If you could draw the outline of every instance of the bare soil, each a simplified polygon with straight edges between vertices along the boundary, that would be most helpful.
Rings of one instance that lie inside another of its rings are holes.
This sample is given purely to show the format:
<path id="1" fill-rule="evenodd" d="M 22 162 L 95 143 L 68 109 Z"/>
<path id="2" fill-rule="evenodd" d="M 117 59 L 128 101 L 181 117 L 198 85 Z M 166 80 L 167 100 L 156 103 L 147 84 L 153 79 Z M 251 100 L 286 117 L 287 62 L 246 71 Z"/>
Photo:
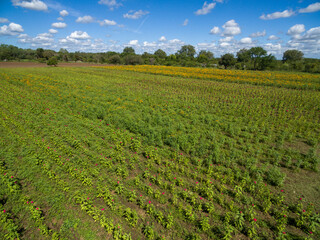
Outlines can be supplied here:
<path id="1" fill-rule="evenodd" d="M 28 62 L 0 62 L 0 68 L 25 68 L 44 67 L 50 67 L 52 66 L 48 66 L 46 63 Z M 73 62 L 71 63 L 58 63 L 57 67 L 82 67 L 99 66 L 107 66 L 107 64 L 88 63 L 77 63 Z"/>

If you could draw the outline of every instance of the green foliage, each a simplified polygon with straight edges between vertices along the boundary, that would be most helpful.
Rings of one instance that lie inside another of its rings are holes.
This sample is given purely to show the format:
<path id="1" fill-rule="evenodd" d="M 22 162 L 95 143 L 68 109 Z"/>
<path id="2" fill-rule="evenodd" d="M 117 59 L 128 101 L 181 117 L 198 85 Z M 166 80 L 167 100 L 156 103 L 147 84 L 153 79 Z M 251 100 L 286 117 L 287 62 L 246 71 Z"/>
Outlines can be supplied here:
<path id="1" fill-rule="evenodd" d="M 269 168 L 266 173 L 266 178 L 267 182 L 271 184 L 271 185 L 278 186 L 282 186 L 284 182 L 286 175 L 286 174 L 281 172 L 280 168 L 279 168 L 275 166 L 270 168 Z"/>
<path id="2" fill-rule="evenodd" d="M 71 61 L 78 62 L 76 61 L 95 63 L 107 63 L 114 64 L 139 65 L 143 64 L 152 65 L 178 66 L 191 67 L 219 67 L 218 64 L 219 59 L 215 59 L 211 51 L 201 50 L 195 58 L 195 47 L 191 45 L 184 45 L 174 54 L 169 55 L 163 50 L 159 49 L 152 54 L 145 52 L 142 55 L 136 54 L 134 48 L 130 47 L 125 47 L 121 53 L 110 51 L 101 53 L 69 52 L 65 49 L 61 49 L 57 52 L 47 49 L 39 48 L 35 50 L 29 49 L 23 49 L 10 45 L 0 44 L 0 60 L 35 60 L 42 63 L 47 63 L 52 57 L 56 57 L 58 61 L 66 62 Z M 266 51 L 261 47 L 255 47 L 250 49 L 242 49 L 237 52 L 237 58 L 235 63 L 234 60 L 222 62 L 220 58 L 220 63 L 224 68 L 233 67 L 240 70 L 274 70 L 297 71 L 303 71 L 313 73 L 320 73 L 320 61 L 316 59 L 303 58 L 303 52 L 296 50 L 287 50 L 283 55 L 283 61 L 277 60 L 271 55 L 267 55 Z"/>
<path id="3" fill-rule="evenodd" d="M 283 61 L 299 61 L 303 59 L 303 55 L 304 55 L 301 51 L 297 50 L 286 50 L 283 54 Z"/>
<path id="4" fill-rule="evenodd" d="M 294 185 L 296 193 L 307 196 L 298 201 L 290 190 L 294 186 L 289 182 L 280 190 L 285 176 L 279 167 L 290 163 L 285 171 L 290 172 L 300 158 L 303 172 L 312 175 L 317 181 L 317 175 L 311 170 L 319 163 L 317 124 L 320 94 L 318 90 L 302 89 L 298 90 L 285 87 L 230 83 L 230 73 L 243 77 L 244 72 L 219 70 L 223 79 L 207 80 L 120 71 L 118 65 L 115 70 L 106 71 L 100 68 L 75 68 L 1 69 L 0 114 L 0 238 L 11 232 L 10 238 L 61 239 L 71 239 L 75 236 L 86 239 L 112 238 L 120 239 L 233 239 L 238 237 L 254 239 L 270 239 L 291 236 L 298 238 L 317 237 L 319 226 L 319 215 L 309 202 L 316 193 L 307 183 L 302 187 L 313 194 L 305 194 L 306 190 Z M 317 82 L 311 82 L 306 76 L 306 82 L 314 86 Z M 144 54 L 145 59 L 149 59 L 150 55 Z M 259 71 L 255 76 L 261 76 Z"/>
<path id="5" fill-rule="evenodd" d="M 166 52 L 160 49 L 159 49 L 155 51 L 154 54 L 155 56 L 161 59 L 163 59 L 167 57 L 167 56 Z"/>
<path id="6" fill-rule="evenodd" d="M 121 55 L 123 56 L 128 55 L 134 55 L 135 54 L 135 50 L 131 47 L 125 47 L 123 50 Z"/>
<path id="7" fill-rule="evenodd" d="M 155 238 L 155 234 L 153 229 L 152 226 L 148 225 L 146 225 L 145 227 L 144 225 L 143 232 L 144 234 L 147 239 L 153 239 Z"/>
<path id="8" fill-rule="evenodd" d="M 58 61 L 56 57 L 52 57 L 47 61 L 47 65 L 50 66 L 57 66 L 58 65 Z"/>
<path id="9" fill-rule="evenodd" d="M 112 64 L 120 64 L 121 63 L 121 59 L 119 55 L 118 54 L 114 54 L 116 55 L 111 55 L 113 56 L 109 57 L 108 62 Z"/>
<path id="10" fill-rule="evenodd" d="M 176 56 L 179 58 L 185 59 L 186 58 L 193 58 L 196 53 L 194 46 L 190 45 L 186 45 L 182 46 L 180 50 L 176 53 Z"/>
<path id="11" fill-rule="evenodd" d="M 228 53 L 223 55 L 222 55 L 220 60 L 219 63 L 219 64 L 224 66 L 226 68 L 234 66 L 236 62 L 236 59 L 235 59 L 233 54 Z"/>
<path id="12" fill-rule="evenodd" d="M 137 55 L 133 55 L 129 54 L 131 55 L 126 55 L 124 58 L 124 63 L 127 65 L 139 65 L 140 63 L 140 66 L 143 62 L 143 58 L 142 60 L 141 56 Z"/>

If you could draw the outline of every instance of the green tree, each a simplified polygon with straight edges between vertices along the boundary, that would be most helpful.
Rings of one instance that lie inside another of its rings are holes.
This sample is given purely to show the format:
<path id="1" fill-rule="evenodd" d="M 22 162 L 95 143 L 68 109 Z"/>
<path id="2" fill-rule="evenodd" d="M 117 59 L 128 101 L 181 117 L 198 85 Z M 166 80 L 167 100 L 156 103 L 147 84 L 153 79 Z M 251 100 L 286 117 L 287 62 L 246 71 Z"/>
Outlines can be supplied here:
<path id="1" fill-rule="evenodd" d="M 214 57 L 213 53 L 209 51 L 203 50 L 201 50 L 198 55 L 197 57 L 197 61 L 201 63 L 204 63 L 209 61 L 213 59 Z"/>
<path id="2" fill-rule="evenodd" d="M 194 56 L 196 53 L 194 46 L 190 45 L 185 45 L 181 47 L 181 49 L 175 54 L 180 58 L 194 58 Z"/>
<path id="3" fill-rule="evenodd" d="M 35 50 L 37 51 L 36 52 L 37 58 L 43 58 L 44 56 L 43 57 L 44 49 L 43 48 L 39 48 Z"/>
<path id="4" fill-rule="evenodd" d="M 121 59 L 119 55 L 117 54 L 110 56 L 108 60 L 109 63 L 114 64 L 120 64 L 121 63 Z"/>
<path id="5" fill-rule="evenodd" d="M 254 70 L 258 69 L 259 67 L 261 70 L 261 66 L 262 58 L 267 56 L 267 51 L 265 50 L 261 47 L 252 47 L 249 51 L 251 60 L 253 61 L 253 66 Z"/>
<path id="6" fill-rule="evenodd" d="M 47 65 L 51 66 L 55 66 L 56 67 L 58 63 L 58 61 L 56 57 L 52 57 L 47 61 Z"/>
<path id="7" fill-rule="evenodd" d="M 298 50 L 288 50 L 283 53 L 283 60 L 284 62 L 289 61 L 298 61 L 302 60 L 304 55 L 303 52 L 302 52 Z"/>
<path id="8" fill-rule="evenodd" d="M 272 55 L 270 54 L 262 58 L 261 63 L 261 67 L 260 65 L 261 70 L 270 69 L 275 69 L 277 64 L 276 58 Z"/>
<path id="9" fill-rule="evenodd" d="M 230 67 L 235 65 L 236 61 L 236 59 L 235 59 L 233 54 L 229 53 L 222 55 L 220 60 L 219 63 L 219 64 L 224 66 L 226 68 Z"/>
<path id="10" fill-rule="evenodd" d="M 128 55 L 124 57 L 124 61 L 126 65 L 138 65 L 143 64 L 143 60 L 141 56 L 139 55 Z"/>
<path id="11" fill-rule="evenodd" d="M 48 60 L 53 57 L 54 57 L 56 53 L 54 52 L 56 51 L 50 50 L 44 50 L 43 53 L 43 57 L 47 60 Z"/>
<path id="12" fill-rule="evenodd" d="M 65 49 L 61 48 L 58 53 L 59 55 L 59 59 L 62 61 L 66 61 L 66 63 L 69 59 L 68 55 L 69 55 L 68 51 Z"/>
<path id="13" fill-rule="evenodd" d="M 141 55 L 141 56 L 144 62 L 144 64 L 154 65 L 156 61 L 155 56 L 152 54 L 145 52 Z"/>
<path id="14" fill-rule="evenodd" d="M 135 54 L 135 50 L 131 47 L 125 47 L 123 50 L 122 55 L 121 53 L 122 56 L 131 55 L 129 54 L 134 55 Z"/>
<path id="15" fill-rule="evenodd" d="M 23 51 L 23 49 L 21 49 L 12 45 L 1 44 L 0 47 L 0 59 L 3 60 L 10 60 L 21 59 Z"/>
<path id="16" fill-rule="evenodd" d="M 167 57 L 167 56 L 166 52 L 160 49 L 158 49 L 158 50 L 154 52 L 154 55 L 159 58 L 163 59 Z"/>
<path id="17" fill-rule="evenodd" d="M 247 49 L 242 49 L 238 51 L 237 54 L 237 61 L 240 62 L 249 62 L 251 59 L 250 51 Z"/>

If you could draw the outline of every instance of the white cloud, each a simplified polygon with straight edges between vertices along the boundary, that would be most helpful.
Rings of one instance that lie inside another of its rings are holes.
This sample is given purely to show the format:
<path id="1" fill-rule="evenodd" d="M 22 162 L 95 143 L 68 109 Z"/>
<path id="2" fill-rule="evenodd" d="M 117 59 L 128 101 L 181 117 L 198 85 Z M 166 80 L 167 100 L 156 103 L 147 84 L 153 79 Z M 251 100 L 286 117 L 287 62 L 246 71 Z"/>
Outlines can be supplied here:
<path id="1" fill-rule="evenodd" d="M 320 2 L 315 2 L 317 3 L 311 4 L 306 8 L 301 9 L 300 8 L 299 13 L 309 13 L 313 12 L 320 11 Z"/>
<path id="2" fill-rule="evenodd" d="M 187 20 L 186 18 L 183 23 L 183 26 L 187 26 L 189 22 L 188 18 Z"/>
<path id="3" fill-rule="evenodd" d="M 79 17 L 77 18 L 76 22 L 81 23 L 90 23 L 94 21 L 93 17 L 92 17 L 88 15 L 87 16 Z"/>
<path id="4" fill-rule="evenodd" d="M 25 38 L 29 36 L 26 34 L 21 34 L 17 37 L 20 38 Z"/>
<path id="5" fill-rule="evenodd" d="M 129 43 L 129 45 L 138 46 L 139 45 L 138 40 L 131 40 Z"/>
<path id="6" fill-rule="evenodd" d="M 226 42 L 223 42 L 219 45 L 224 48 L 231 46 L 230 45 L 230 43 Z"/>
<path id="7" fill-rule="evenodd" d="M 13 6 L 18 6 L 32 10 L 42 11 L 46 11 L 48 9 L 47 5 L 43 2 L 39 0 L 24 1 L 18 0 L 11 0 L 13 4 Z"/>
<path id="8" fill-rule="evenodd" d="M 117 8 L 123 5 L 121 3 L 117 3 L 117 1 L 115 0 L 101 0 L 97 3 L 101 4 L 106 5 L 111 9 L 109 10 L 114 10 L 114 8 Z"/>
<path id="9" fill-rule="evenodd" d="M 216 26 L 214 27 L 210 30 L 210 34 L 216 34 L 220 33 L 220 31 L 219 27 Z"/>
<path id="10" fill-rule="evenodd" d="M 54 34 L 56 34 L 58 31 L 59 30 L 53 29 L 49 29 L 49 33 Z"/>
<path id="11" fill-rule="evenodd" d="M 64 20 L 62 17 L 58 17 L 57 20 L 60 21 L 64 21 Z"/>
<path id="12" fill-rule="evenodd" d="M 164 42 L 167 41 L 166 37 L 165 36 L 161 36 L 159 40 L 160 42 Z"/>
<path id="13" fill-rule="evenodd" d="M 157 48 L 159 48 L 163 50 L 168 53 L 174 53 L 178 51 L 181 47 L 182 46 L 186 44 L 181 40 L 179 39 L 173 39 L 163 42 L 163 41 L 158 44 Z"/>
<path id="14" fill-rule="evenodd" d="M 13 32 L 23 32 L 24 31 L 21 25 L 19 24 L 14 23 L 10 23 L 9 26 L 10 30 Z"/>
<path id="15" fill-rule="evenodd" d="M 65 37 L 67 38 L 61 39 L 59 41 L 60 45 L 64 48 L 72 49 L 76 49 L 77 51 L 82 50 L 91 45 L 92 43 L 93 42 L 89 39 L 79 39 L 73 38 L 69 36 Z"/>
<path id="16" fill-rule="evenodd" d="M 252 39 L 249 37 L 245 37 L 247 38 L 242 38 L 240 41 L 241 44 L 252 44 Z"/>
<path id="17" fill-rule="evenodd" d="M 104 19 L 106 20 L 100 21 L 100 25 L 103 26 L 113 26 L 117 24 L 114 20 L 110 20 Z"/>
<path id="18" fill-rule="evenodd" d="M 40 33 L 42 34 L 38 34 L 37 37 L 44 38 L 52 38 L 52 35 L 49 33 Z"/>
<path id="19" fill-rule="evenodd" d="M 86 32 L 80 31 L 75 31 L 71 33 L 69 37 L 75 39 L 87 39 L 91 38 Z"/>
<path id="20" fill-rule="evenodd" d="M 65 10 L 61 10 L 63 11 L 60 11 L 60 15 L 63 17 L 64 17 L 70 14 L 69 13 L 69 12 Z"/>
<path id="21" fill-rule="evenodd" d="M 281 39 L 279 37 L 274 35 L 270 35 L 268 38 L 268 40 L 276 40 Z"/>
<path id="22" fill-rule="evenodd" d="M 278 55 L 278 56 L 282 55 L 283 49 L 281 45 L 282 44 L 276 43 L 278 44 L 267 43 L 262 46 L 268 53 L 269 54 Z"/>
<path id="23" fill-rule="evenodd" d="M 53 23 L 51 26 L 54 28 L 64 28 L 68 25 L 66 23 L 60 22 L 56 22 L 58 23 Z"/>
<path id="24" fill-rule="evenodd" d="M 314 28 L 310 28 L 312 29 L 308 30 L 304 36 L 301 37 L 304 39 L 313 39 L 320 40 L 320 27 L 316 27 Z"/>
<path id="25" fill-rule="evenodd" d="M 6 23 L 10 21 L 6 18 L 2 18 L 1 16 L 0 21 L 0 23 Z"/>
<path id="26" fill-rule="evenodd" d="M 219 42 L 230 42 L 235 38 L 232 36 L 228 36 L 230 37 L 227 37 L 219 39 Z"/>
<path id="27" fill-rule="evenodd" d="M 266 35 L 266 30 L 262 31 L 264 32 L 259 32 L 253 33 L 249 36 L 252 38 L 263 37 Z"/>
<path id="28" fill-rule="evenodd" d="M 241 30 L 238 23 L 235 22 L 235 20 L 231 20 L 227 22 L 223 25 L 224 30 L 223 35 L 224 36 L 232 36 L 237 35 L 241 33 Z"/>
<path id="29" fill-rule="evenodd" d="M 211 11 L 216 5 L 216 3 L 213 3 L 207 4 L 207 2 L 204 2 L 203 7 L 195 12 L 195 15 L 205 15 L 211 12 Z"/>
<path id="30" fill-rule="evenodd" d="M 216 44 L 214 43 L 198 43 L 196 47 L 197 50 L 209 50 L 213 51 L 216 50 Z"/>
<path id="31" fill-rule="evenodd" d="M 296 13 L 294 11 L 290 10 L 285 10 L 282 12 L 277 12 L 270 14 L 264 15 L 266 14 L 261 15 L 260 18 L 260 19 L 265 20 L 271 20 L 281 18 L 287 18 L 292 16 Z"/>
<path id="32" fill-rule="evenodd" d="M 124 14 L 123 15 L 124 18 L 133 19 L 138 19 L 145 15 L 149 14 L 149 12 L 148 11 L 144 11 L 142 10 L 136 11 L 130 10 L 128 13 Z"/>
<path id="33" fill-rule="evenodd" d="M 304 26 L 299 27 L 295 27 L 296 25 L 292 27 L 292 31 L 290 31 L 291 28 L 289 29 L 288 34 L 290 32 L 292 37 L 290 41 L 287 42 L 288 47 L 297 49 L 305 53 L 306 56 L 309 52 L 309 54 L 315 56 L 319 56 L 320 52 L 320 47 L 319 49 L 320 43 L 320 26 L 318 27 L 312 28 L 307 31 L 303 34 Z"/>
<path id="34" fill-rule="evenodd" d="M 154 48 L 158 47 L 157 46 L 157 43 L 155 42 L 150 42 L 144 41 L 143 43 L 143 47 Z"/>
<path id="35" fill-rule="evenodd" d="M 184 44 L 184 42 L 178 39 L 173 39 L 168 41 L 170 42 L 168 43 L 173 44 Z"/>
<path id="36" fill-rule="evenodd" d="M 0 27 L 0 35 L 6 35 L 10 36 L 11 34 L 11 36 L 16 35 L 24 31 L 21 25 L 15 23 L 11 23 L 8 25 L 4 25 Z"/>
<path id="37" fill-rule="evenodd" d="M 53 36 L 49 33 L 42 33 L 40 34 L 39 34 L 35 37 L 31 37 L 26 34 L 21 34 L 19 37 L 19 42 L 22 43 L 27 43 L 31 44 L 32 47 L 52 47 L 52 45 L 54 42 Z"/>
<path id="38" fill-rule="evenodd" d="M 305 26 L 302 24 L 297 24 L 293 26 L 288 30 L 287 34 L 293 36 L 291 37 L 297 38 L 299 37 L 301 33 L 305 32 Z"/>

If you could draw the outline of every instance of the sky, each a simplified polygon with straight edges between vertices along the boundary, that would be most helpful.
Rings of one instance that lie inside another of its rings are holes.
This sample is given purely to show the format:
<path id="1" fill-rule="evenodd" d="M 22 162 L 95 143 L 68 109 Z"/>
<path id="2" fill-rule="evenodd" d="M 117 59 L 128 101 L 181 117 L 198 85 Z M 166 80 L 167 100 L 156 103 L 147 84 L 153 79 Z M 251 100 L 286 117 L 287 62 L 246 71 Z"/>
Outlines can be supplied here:
<path id="1" fill-rule="evenodd" d="M 281 60 L 284 50 L 295 49 L 302 51 L 306 57 L 320 58 L 320 3 L 315 0 L 165 0 L 158 1 L 152 0 L 20 0 L 0 0 L 0 44 L 11 44 L 23 48 L 37 48 L 52 49 L 58 51 L 62 48 L 66 49 L 70 52 L 78 51 L 87 52 L 103 52 L 110 51 L 121 52 L 126 47 L 133 47 L 137 53 L 147 52 L 152 53 L 158 49 L 162 49 L 169 54 L 176 53 L 183 45 L 192 44 L 198 52 L 202 50 L 209 50 L 217 57 L 227 53 L 236 54 L 240 49 L 260 46 Z"/>

